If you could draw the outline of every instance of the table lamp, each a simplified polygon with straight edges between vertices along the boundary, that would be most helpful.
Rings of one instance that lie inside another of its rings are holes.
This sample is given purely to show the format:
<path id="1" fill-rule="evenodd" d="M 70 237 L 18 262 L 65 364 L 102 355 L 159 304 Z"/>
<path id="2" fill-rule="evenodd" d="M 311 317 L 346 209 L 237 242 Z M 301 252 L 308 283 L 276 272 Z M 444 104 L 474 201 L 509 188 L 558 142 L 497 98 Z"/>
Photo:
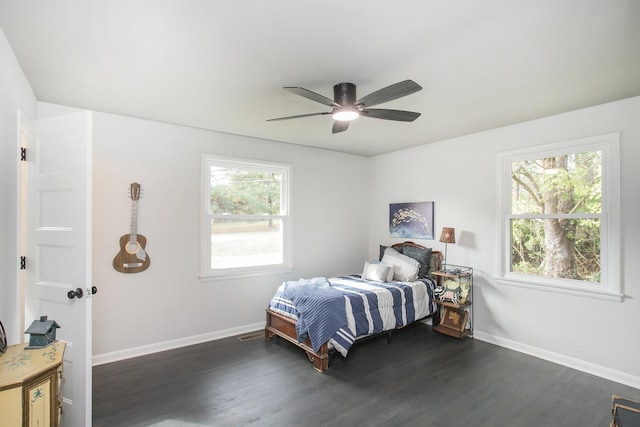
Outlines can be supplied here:
<path id="1" fill-rule="evenodd" d="M 449 227 L 443 227 L 441 235 L 439 241 L 445 243 L 445 249 L 444 264 L 446 267 L 447 261 L 447 248 L 449 243 L 451 243 L 455 244 L 455 228 Z"/>

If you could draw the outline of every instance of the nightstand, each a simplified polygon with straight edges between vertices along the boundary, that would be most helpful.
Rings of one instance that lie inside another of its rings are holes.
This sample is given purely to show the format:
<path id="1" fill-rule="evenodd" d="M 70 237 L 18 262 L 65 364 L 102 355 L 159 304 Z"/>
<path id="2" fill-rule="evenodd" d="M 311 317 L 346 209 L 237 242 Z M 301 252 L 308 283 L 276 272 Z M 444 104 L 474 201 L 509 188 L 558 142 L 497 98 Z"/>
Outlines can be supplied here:
<path id="1" fill-rule="evenodd" d="M 438 324 L 433 327 L 435 331 L 460 339 L 464 337 L 473 335 L 473 268 L 464 266 L 445 264 L 442 269 L 431 273 L 436 278 L 438 285 L 450 290 L 456 288 L 462 290 L 462 296 L 458 292 L 458 301 L 454 302 L 437 298 L 435 301 L 439 307 Z"/>

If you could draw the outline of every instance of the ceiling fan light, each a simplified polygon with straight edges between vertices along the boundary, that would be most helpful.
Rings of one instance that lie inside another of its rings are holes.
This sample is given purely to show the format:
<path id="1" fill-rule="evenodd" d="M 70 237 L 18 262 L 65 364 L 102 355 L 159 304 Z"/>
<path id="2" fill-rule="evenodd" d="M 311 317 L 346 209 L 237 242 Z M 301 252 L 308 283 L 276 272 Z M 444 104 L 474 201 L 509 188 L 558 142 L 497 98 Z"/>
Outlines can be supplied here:
<path id="1" fill-rule="evenodd" d="M 354 120 L 360 116 L 358 115 L 360 115 L 358 111 L 353 109 L 342 109 L 335 111 L 332 116 L 334 120 L 341 121 L 350 121 Z"/>

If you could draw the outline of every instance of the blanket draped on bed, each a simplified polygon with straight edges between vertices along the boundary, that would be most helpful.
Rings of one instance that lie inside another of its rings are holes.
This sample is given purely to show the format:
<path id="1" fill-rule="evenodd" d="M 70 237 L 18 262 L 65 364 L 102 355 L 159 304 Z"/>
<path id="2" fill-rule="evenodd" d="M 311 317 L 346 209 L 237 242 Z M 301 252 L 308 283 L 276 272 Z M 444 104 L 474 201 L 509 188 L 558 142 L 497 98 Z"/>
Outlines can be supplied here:
<path id="1" fill-rule="evenodd" d="M 283 292 L 284 296 L 293 302 L 298 312 L 298 320 L 296 324 L 296 329 L 299 343 L 309 338 L 311 342 L 313 350 L 317 352 L 323 344 L 329 340 L 338 330 L 347 326 L 347 317 L 345 307 L 345 298 L 341 292 L 331 287 L 329 282 L 324 276 L 311 279 L 303 279 L 285 282 Z"/>

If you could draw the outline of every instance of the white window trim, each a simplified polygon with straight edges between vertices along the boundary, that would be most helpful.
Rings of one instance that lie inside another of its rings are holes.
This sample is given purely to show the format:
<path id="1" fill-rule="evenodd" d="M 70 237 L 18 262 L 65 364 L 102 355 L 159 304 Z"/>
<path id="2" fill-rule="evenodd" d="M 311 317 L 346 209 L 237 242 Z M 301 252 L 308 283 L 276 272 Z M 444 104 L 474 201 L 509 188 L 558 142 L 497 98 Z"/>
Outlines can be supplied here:
<path id="1" fill-rule="evenodd" d="M 201 248 L 200 271 L 199 280 L 204 281 L 213 281 L 265 275 L 266 274 L 279 274 L 293 271 L 292 239 L 291 191 L 292 167 L 288 164 L 250 159 L 221 156 L 210 154 L 201 154 L 201 213 L 200 234 Z M 283 226 L 283 263 L 275 265 L 256 266 L 224 269 L 224 271 L 211 269 L 210 207 L 209 202 L 210 192 L 210 171 L 209 167 L 210 161 L 220 165 L 227 163 L 229 167 L 254 167 L 260 169 L 273 169 L 284 174 L 282 185 L 281 214 L 266 217 L 276 217 L 282 220 Z"/>
<path id="2" fill-rule="evenodd" d="M 499 284 L 522 287 L 555 293 L 583 296 L 613 301 L 622 301 L 624 297 L 620 271 L 621 267 L 620 200 L 620 133 L 612 133 L 503 152 L 497 154 L 497 192 L 498 196 L 497 211 L 497 241 L 496 272 L 495 281 Z M 510 262 L 511 236 L 509 232 L 509 225 L 511 197 L 511 165 L 513 161 L 559 155 L 581 151 L 597 151 L 602 151 L 602 173 L 603 179 L 601 225 L 601 284 L 596 284 L 572 280 L 548 278 L 510 272 Z"/>

